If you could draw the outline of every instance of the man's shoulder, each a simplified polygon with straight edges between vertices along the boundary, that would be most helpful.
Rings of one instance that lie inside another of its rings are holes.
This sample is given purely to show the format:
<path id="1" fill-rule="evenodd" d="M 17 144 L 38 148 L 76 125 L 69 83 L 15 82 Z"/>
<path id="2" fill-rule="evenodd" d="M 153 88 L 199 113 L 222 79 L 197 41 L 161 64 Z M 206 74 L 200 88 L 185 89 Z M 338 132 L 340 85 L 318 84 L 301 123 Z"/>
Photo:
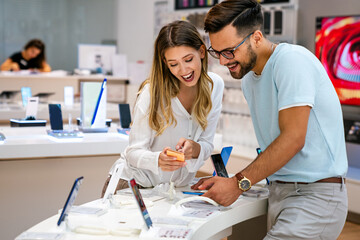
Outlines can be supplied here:
<path id="1" fill-rule="evenodd" d="M 302 46 L 298 45 L 285 43 L 281 43 L 277 48 L 278 48 L 274 55 L 275 55 L 275 58 L 279 60 L 280 59 L 297 58 L 303 56 L 309 56 L 309 54 L 312 54 L 309 50 Z"/>

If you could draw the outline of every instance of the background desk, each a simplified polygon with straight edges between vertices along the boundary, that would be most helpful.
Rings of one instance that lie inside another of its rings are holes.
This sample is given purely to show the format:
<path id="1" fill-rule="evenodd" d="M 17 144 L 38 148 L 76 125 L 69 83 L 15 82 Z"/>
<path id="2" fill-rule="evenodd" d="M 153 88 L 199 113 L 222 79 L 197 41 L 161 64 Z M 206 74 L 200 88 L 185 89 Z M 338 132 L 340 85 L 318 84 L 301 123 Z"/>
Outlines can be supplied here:
<path id="1" fill-rule="evenodd" d="M 0 74 L 0 92 L 5 91 L 20 91 L 22 87 L 31 87 L 32 95 L 35 95 L 39 93 L 55 93 L 47 98 L 50 101 L 64 101 L 64 86 L 70 86 L 74 88 L 74 94 L 80 94 L 80 86 L 81 82 L 95 81 L 100 82 L 106 77 L 108 81 L 107 84 L 108 88 L 107 97 L 108 101 L 120 103 L 126 102 L 127 96 L 127 90 L 126 86 L 129 82 L 128 79 L 121 78 L 110 76 L 97 75 L 83 76 L 66 76 L 62 74 L 62 76 L 55 73 L 40 73 L 42 74 L 26 75 L 13 74 L 9 75 Z M 14 100 L 21 100 L 21 94 L 19 93 L 14 96 Z"/>
<path id="2" fill-rule="evenodd" d="M 81 176 L 86 179 L 82 187 L 82 192 L 78 197 L 77 202 L 81 204 L 100 197 L 103 184 L 106 178 L 111 165 L 119 158 L 120 154 L 128 144 L 128 137 L 117 133 L 115 123 L 108 133 L 100 133 L 86 134 L 81 142 L 53 142 L 46 134 L 46 127 L 19 128 L 0 127 L 0 132 L 4 133 L 7 138 L 5 143 L 0 145 L 0 239 L 4 240 L 13 239 L 24 230 L 57 212 L 63 205 L 75 178 Z"/>
<path id="3" fill-rule="evenodd" d="M 206 220 L 197 218 L 192 218 L 193 220 L 189 226 L 194 232 L 191 239 L 198 240 L 212 239 L 210 240 L 220 239 L 231 235 L 232 230 L 232 226 L 250 219 L 266 214 L 267 210 L 267 198 L 251 198 L 242 196 L 233 204 L 219 214 L 212 217 Z M 126 226 L 136 228 L 143 226 L 144 222 L 137 207 L 125 207 L 118 209 L 109 209 L 108 213 L 99 217 L 102 223 L 117 223 L 120 221 L 126 221 Z M 154 202 L 154 206 L 148 208 L 148 211 L 151 218 L 166 216 L 172 205 L 166 200 L 164 199 L 159 201 Z M 29 229 L 28 231 L 48 232 L 46 231 L 56 230 L 56 223 L 60 215 L 55 215 Z M 114 237 L 110 235 L 102 236 L 92 236 L 80 234 L 68 233 L 65 239 L 67 240 L 88 239 L 119 239 L 122 237 Z M 252 231 L 256 236 L 256 231 L 266 228 L 266 222 L 261 225 L 252 226 Z M 95 201 L 86 205 L 90 206 L 97 205 Z M 246 238 L 246 236 L 242 239 L 250 239 L 252 240 L 259 239 L 254 237 Z M 136 239 L 136 237 L 132 237 L 128 239 Z M 82 191 L 79 196 L 83 193 Z"/>

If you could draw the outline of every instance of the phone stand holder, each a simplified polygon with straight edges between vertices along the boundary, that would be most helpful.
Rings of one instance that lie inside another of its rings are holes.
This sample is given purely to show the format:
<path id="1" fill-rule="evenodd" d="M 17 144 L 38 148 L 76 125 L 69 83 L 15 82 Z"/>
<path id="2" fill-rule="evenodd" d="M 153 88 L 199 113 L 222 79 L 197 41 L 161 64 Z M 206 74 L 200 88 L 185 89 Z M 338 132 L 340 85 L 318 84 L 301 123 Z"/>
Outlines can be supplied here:
<path id="1" fill-rule="evenodd" d="M 78 129 L 84 133 L 107 133 L 108 131 L 108 127 L 101 128 L 97 128 L 85 127 L 86 128 L 82 127 L 78 127 L 80 128 Z"/>
<path id="2" fill-rule="evenodd" d="M 28 100 L 26 110 L 26 117 L 23 119 L 10 119 L 10 123 L 11 127 L 26 127 L 41 126 L 45 126 L 47 121 L 45 120 L 37 120 L 36 117 L 38 106 L 38 101 L 39 101 L 38 97 L 30 97 L 26 100 Z"/>
<path id="3" fill-rule="evenodd" d="M 83 133 L 77 130 L 71 130 L 73 131 L 67 130 L 47 130 L 47 134 L 52 137 L 54 137 L 58 139 L 72 139 L 77 138 L 75 139 L 82 138 L 83 138 Z"/>
<path id="4" fill-rule="evenodd" d="M 31 119 L 26 118 L 22 119 L 10 119 L 10 126 L 13 127 L 29 127 L 42 126 L 46 126 L 47 121 L 45 120 L 36 120 L 35 118 Z"/>
<path id="5" fill-rule="evenodd" d="M 118 133 L 123 134 L 128 136 L 130 132 L 131 128 L 119 128 L 117 129 Z"/>

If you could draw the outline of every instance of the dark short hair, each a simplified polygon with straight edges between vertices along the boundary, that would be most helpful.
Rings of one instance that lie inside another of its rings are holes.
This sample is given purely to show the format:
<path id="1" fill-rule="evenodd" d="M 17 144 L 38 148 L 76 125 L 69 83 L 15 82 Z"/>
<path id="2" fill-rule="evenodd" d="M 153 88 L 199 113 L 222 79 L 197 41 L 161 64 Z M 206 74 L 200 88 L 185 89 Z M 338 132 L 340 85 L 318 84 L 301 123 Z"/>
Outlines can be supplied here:
<path id="1" fill-rule="evenodd" d="M 261 9 L 261 5 L 255 0 L 225 0 L 216 5 L 210 9 L 206 16 L 205 21 L 204 28 L 206 32 L 211 33 L 216 33 L 222 30 L 226 26 L 230 24 L 236 28 L 238 35 L 243 35 L 248 34 L 257 30 L 263 31 L 263 15 Z"/>

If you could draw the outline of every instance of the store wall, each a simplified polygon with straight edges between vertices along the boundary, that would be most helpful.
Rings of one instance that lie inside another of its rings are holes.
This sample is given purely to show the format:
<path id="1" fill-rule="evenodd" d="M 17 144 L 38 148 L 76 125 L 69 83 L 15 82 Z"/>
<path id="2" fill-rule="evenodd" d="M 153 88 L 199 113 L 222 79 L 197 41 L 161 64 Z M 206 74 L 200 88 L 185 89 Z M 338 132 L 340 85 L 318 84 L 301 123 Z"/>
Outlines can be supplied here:
<path id="1" fill-rule="evenodd" d="M 117 17 L 118 27 L 117 31 L 118 47 L 119 52 L 127 55 L 129 62 L 143 61 L 151 63 L 153 53 L 154 31 L 154 8 L 155 4 L 159 0 L 118 0 L 117 5 Z"/>
<path id="2" fill-rule="evenodd" d="M 13 53 L 21 50 L 28 40 L 35 38 L 39 38 L 45 41 L 47 57 L 49 63 L 53 69 L 62 69 L 70 71 L 77 67 L 77 43 L 86 43 L 99 44 L 103 42 L 116 42 L 116 0 L 60 0 L 0 0 L 0 61 L 1 63 Z"/>

